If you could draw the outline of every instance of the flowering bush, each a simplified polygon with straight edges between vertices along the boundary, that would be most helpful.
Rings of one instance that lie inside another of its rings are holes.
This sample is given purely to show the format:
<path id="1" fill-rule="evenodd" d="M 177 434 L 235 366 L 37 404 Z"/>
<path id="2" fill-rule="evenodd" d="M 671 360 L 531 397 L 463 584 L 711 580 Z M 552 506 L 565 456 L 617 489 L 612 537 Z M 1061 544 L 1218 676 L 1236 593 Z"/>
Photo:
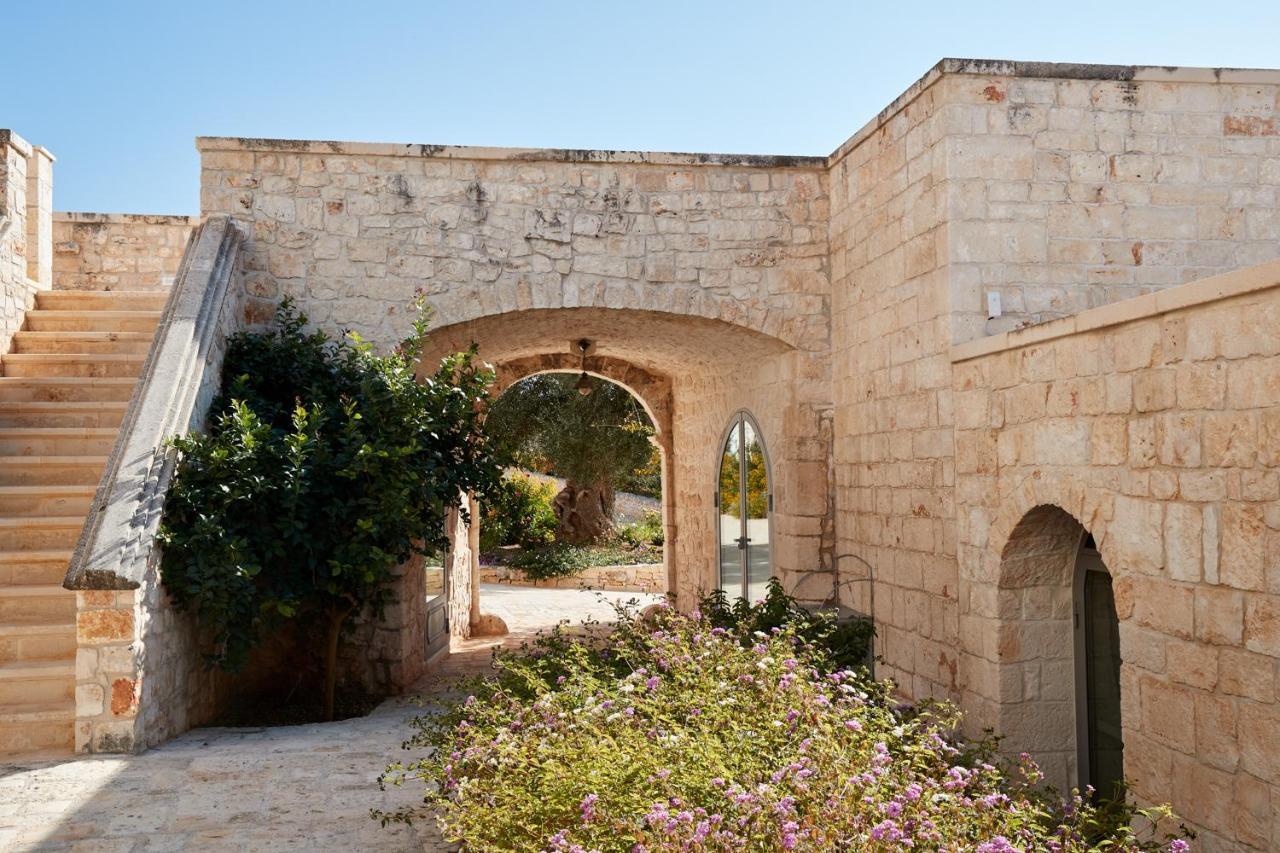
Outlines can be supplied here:
<path id="1" fill-rule="evenodd" d="M 989 742 L 959 746 L 950 737 L 957 719 L 947 707 L 909 710 L 894 705 L 886 686 L 831 665 L 826 653 L 787 625 L 762 632 L 719 627 L 700 614 L 688 616 L 666 608 L 654 619 L 625 618 L 607 639 L 557 631 L 526 650 L 496 657 L 496 674 L 443 714 L 420 717 L 408 747 L 431 747 L 429 758 L 389 769 L 383 781 L 426 783 L 424 811 L 434 811 L 446 836 L 478 851 L 719 851 L 972 850 L 987 853 L 1020 850 L 1158 849 L 1159 841 L 1128 828 L 1136 809 L 1099 809 L 1077 795 L 1063 803 L 1033 788 L 1040 775 L 1028 757 L 1009 770 L 997 766 Z M 1166 808 L 1143 813 L 1153 820 L 1170 816 Z M 410 821 L 414 812 L 380 816 Z M 1186 849 L 1177 839 L 1167 849 Z"/>

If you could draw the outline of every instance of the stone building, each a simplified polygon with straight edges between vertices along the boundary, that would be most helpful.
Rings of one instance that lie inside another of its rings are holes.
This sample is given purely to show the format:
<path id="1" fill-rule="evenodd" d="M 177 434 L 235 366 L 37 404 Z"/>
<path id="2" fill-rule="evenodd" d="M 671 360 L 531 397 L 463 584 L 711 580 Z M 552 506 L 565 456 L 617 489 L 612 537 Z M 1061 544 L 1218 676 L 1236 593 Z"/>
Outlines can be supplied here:
<path id="1" fill-rule="evenodd" d="M 878 667 L 907 696 L 953 699 L 974 727 L 998 729 L 1010 751 L 1032 751 L 1059 786 L 1129 779 L 1137 799 L 1169 802 L 1198 830 L 1205 850 L 1271 850 L 1280 826 L 1280 72 L 943 60 L 829 157 L 774 157 L 200 138 L 201 220 L 50 213 L 30 175 L 48 175 L 49 158 L 7 133 L 3 240 L 4 332 L 23 353 L 22 322 L 67 291 L 163 291 L 175 282 L 88 517 L 65 583 L 77 592 L 72 670 L 74 745 L 81 750 L 143 749 L 207 718 L 222 692 L 194 663 L 190 631 L 157 589 L 150 535 L 166 477 L 162 435 L 199 426 L 227 330 L 266 321 L 282 297 L 293 296 L 315 324 L 390 345 L 405 333 L 415 291 L 423 288 L 436 314 L 432 358 L 476 341 L 505 384 L 549 371 L 585 369 L 630 388 L 652 414 L 663 456 L 668 589 L 682 606 L 719 584 L 739 593 L 774 575 L 804 598 L 838 602 L 876 619 Z M 445 632 L 464 633 L 483 603 L 473 601 L 467 531 L 457 527 L 447 595 L 429 603 L 414 570 L 384 624 L 365 626 L 369 663 L 389 687 L 412 682 Z M 767 510 L 720 507 L 719 482 L 726 459 L 742 479 L 764 466 Z"/>

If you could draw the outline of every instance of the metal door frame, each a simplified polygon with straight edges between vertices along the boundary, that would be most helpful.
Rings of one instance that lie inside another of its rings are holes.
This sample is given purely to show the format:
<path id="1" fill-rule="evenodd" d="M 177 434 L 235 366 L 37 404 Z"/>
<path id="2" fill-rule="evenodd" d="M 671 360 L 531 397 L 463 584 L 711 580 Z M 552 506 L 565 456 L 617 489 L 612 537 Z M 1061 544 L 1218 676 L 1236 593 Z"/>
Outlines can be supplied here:
<path id="1" fill-rule="evenodd" d="M 772 468 L 767 444 L 759 424 L 747 409 L 739 409 L 732 417 L 727 427 L 723 430 L 717 447 L 714 509 L 716 517 L 716 587 L 723 590 L 722 563 L 722 551 L 724 543 L 722 525 L 720 472 L 728 439 L 734 431 L 738 431 L 739 447 L 739 535 L 736 539 L 739 545 L 739 559 L 742 579 L 738 597 L 748 599 L 750 578 L 749 573 L 749 550 L 747 496 L 747 456 L 745 444 L 745 425 L 749 424 L 753 430 L 760 448 L 765 467 L 767 507 L 766 513 L 769 547 L 769 561 L 770 577 L 773 577 L 774 512 L 774 501 L 772 489 Z"/>

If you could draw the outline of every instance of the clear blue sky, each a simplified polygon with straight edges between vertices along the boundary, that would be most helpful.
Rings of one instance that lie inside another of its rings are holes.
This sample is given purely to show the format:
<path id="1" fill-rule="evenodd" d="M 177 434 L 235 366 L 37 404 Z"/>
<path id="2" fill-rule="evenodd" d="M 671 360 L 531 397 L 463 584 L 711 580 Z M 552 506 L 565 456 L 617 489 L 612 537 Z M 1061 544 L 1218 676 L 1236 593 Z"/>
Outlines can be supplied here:
<path id="1" fill-rule="evenodd" d="M 804 154 L 827 154 L 943 56 L 1132 64 L 1280 67 L 1280 3 L 1276 0 L 1084 2 L 784 2 L 665 0 L 570 2 L 452 2 L 377 0 L 358 2 L 197 2 L 66 2 L 62 0 L 14 0 L 4 12 L 7 75 L 0 87 L 0 123 L 54 152 L 57 209 L 192 214 L 198 208 L 197 134 L 483 145 Z"/>

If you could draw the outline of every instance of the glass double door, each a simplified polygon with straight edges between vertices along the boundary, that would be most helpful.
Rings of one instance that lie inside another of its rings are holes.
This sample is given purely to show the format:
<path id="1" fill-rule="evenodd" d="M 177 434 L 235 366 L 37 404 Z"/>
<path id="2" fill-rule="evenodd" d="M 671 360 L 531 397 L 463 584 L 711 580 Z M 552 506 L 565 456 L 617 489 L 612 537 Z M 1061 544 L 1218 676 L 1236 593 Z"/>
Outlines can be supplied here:
<path id="1" fill-rule="evenodd" d="M 719 557 L 720 587 L 731 597 L 742 597 L 752 602 L 764 597 L 772 573 L 770 515 L 772 508 L 767 455 L 757 427 L 748 415 L 739 412 L 727 431 L 720 459 L 717 504 L 719 523 Z"/>

